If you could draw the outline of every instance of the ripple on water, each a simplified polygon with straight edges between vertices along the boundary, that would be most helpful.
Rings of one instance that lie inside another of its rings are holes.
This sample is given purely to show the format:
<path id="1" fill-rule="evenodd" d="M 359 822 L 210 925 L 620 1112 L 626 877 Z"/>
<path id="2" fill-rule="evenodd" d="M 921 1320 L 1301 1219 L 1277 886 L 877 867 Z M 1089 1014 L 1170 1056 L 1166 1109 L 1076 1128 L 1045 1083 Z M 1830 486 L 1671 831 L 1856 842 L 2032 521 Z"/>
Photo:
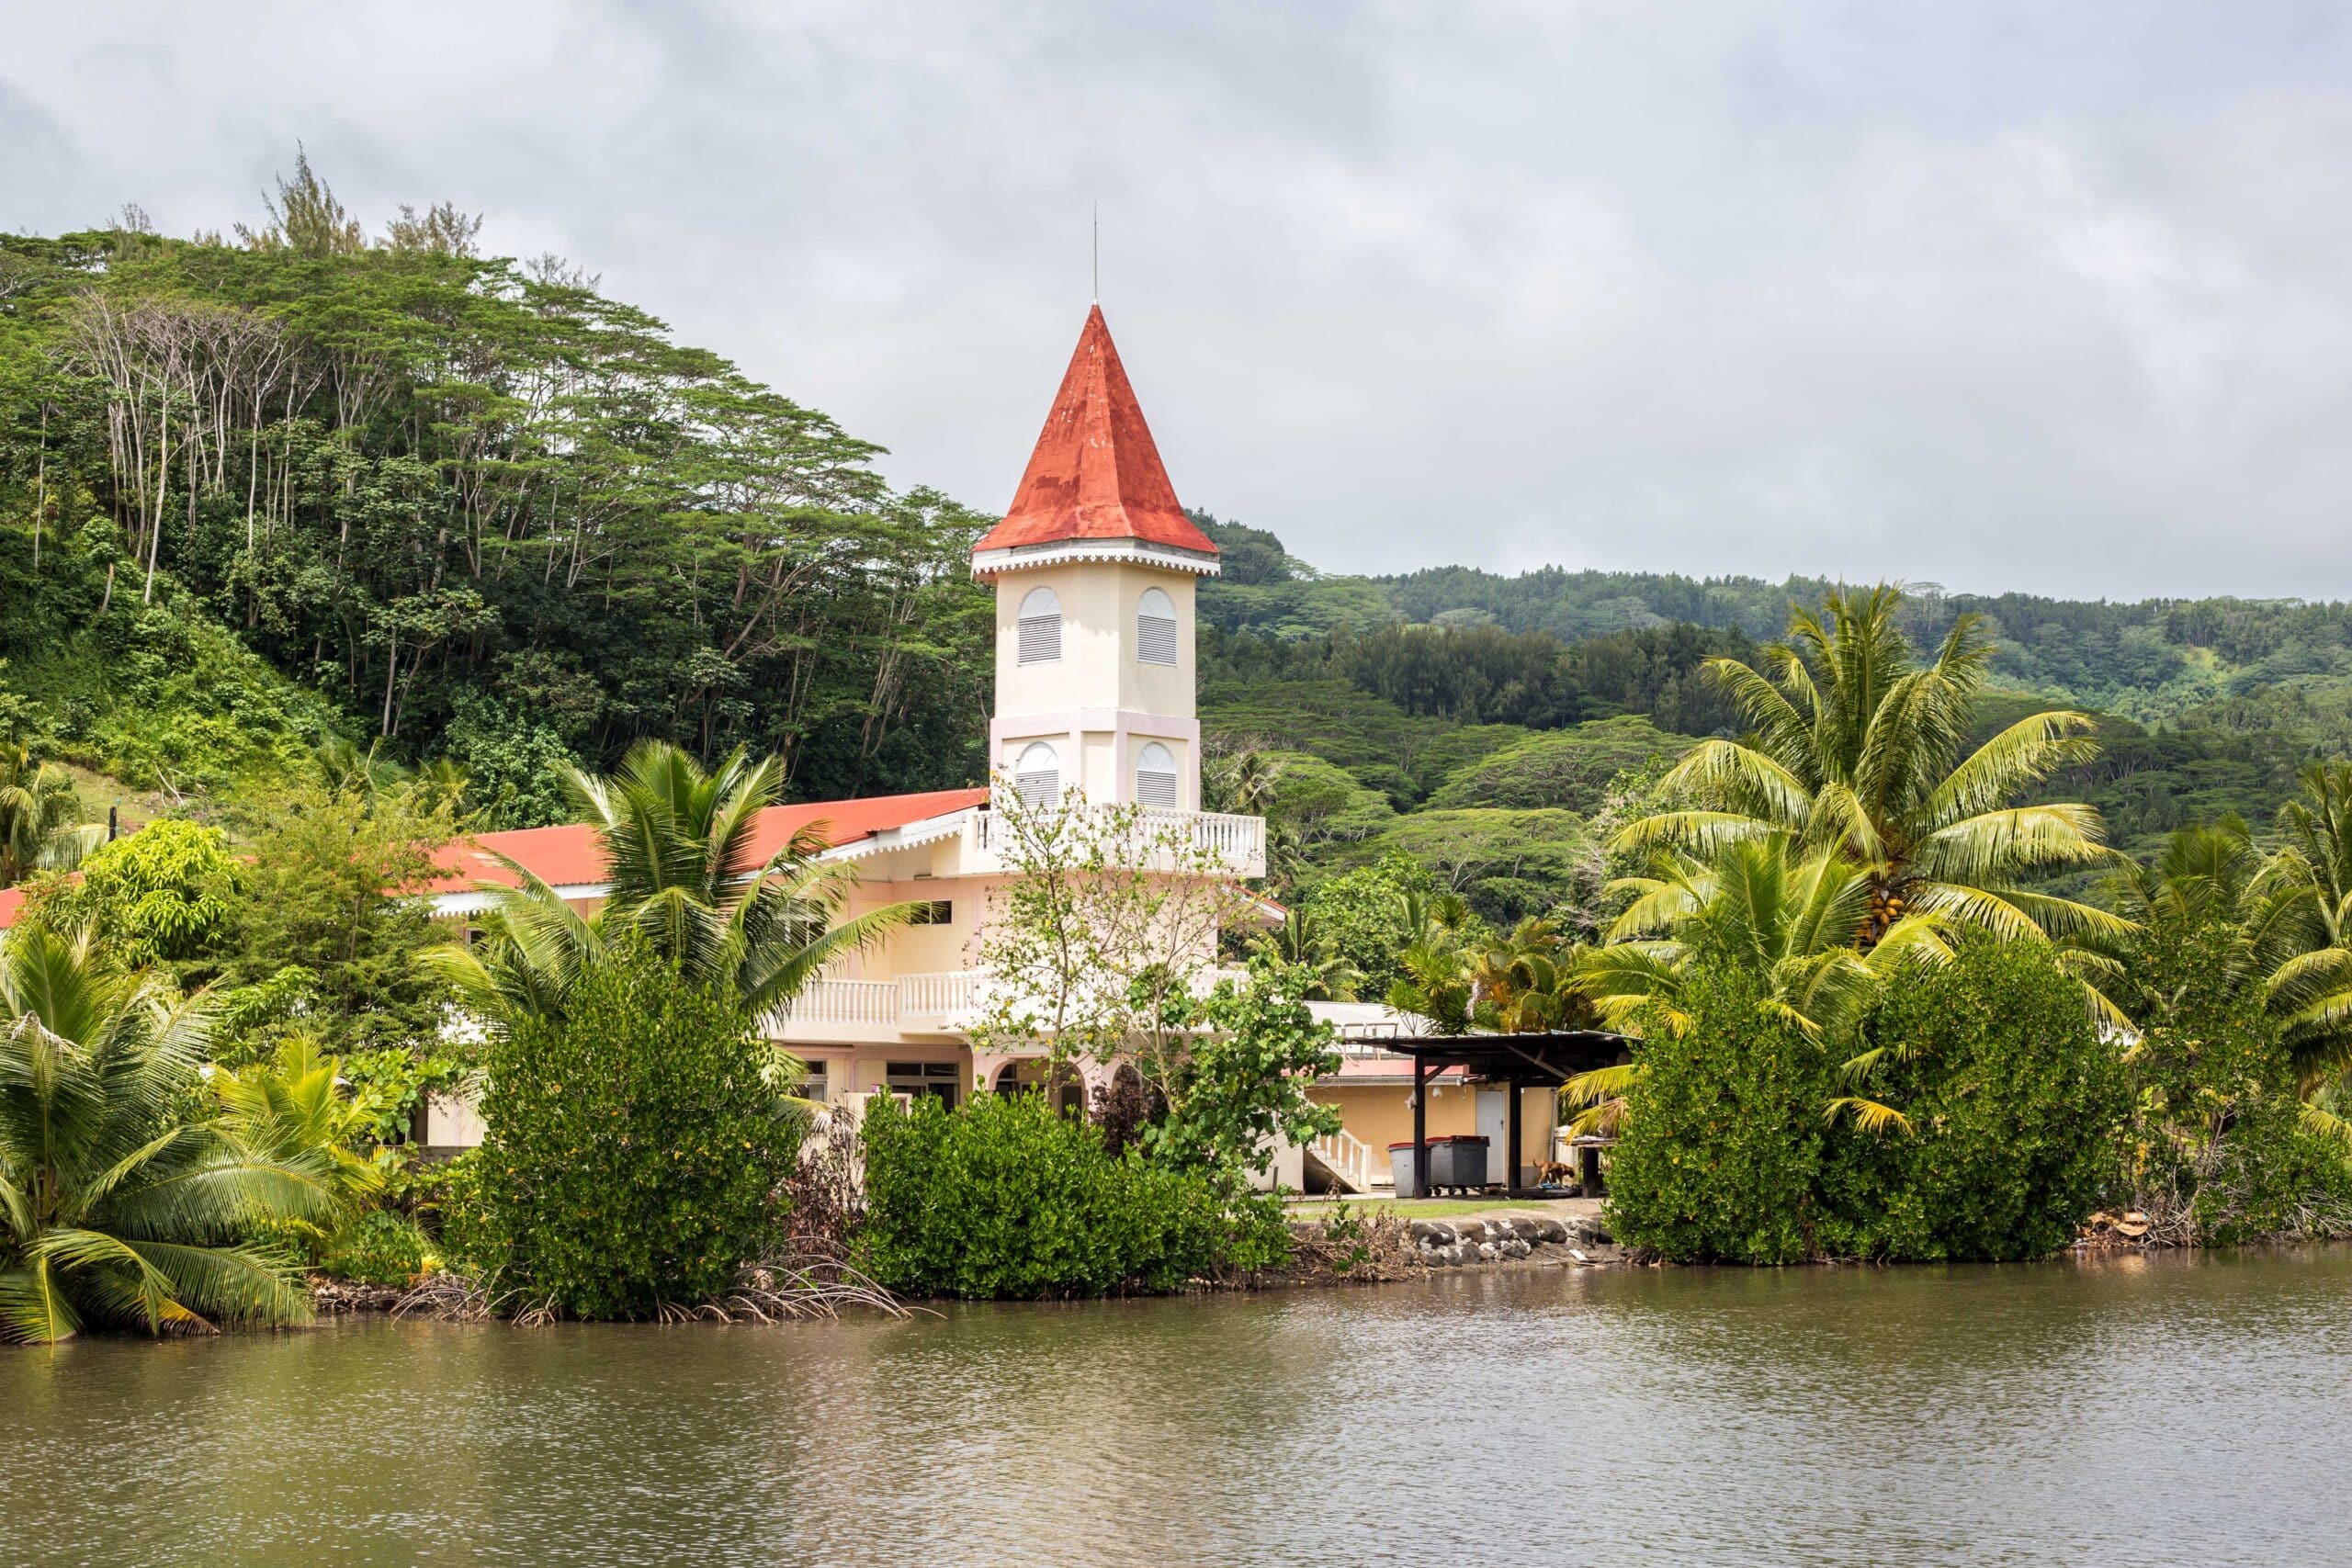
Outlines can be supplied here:
<path id="1" fill-rule="evenodd" d="M 766 1329 L 565 1327 L 538 1332 L 353 1322 L 297 1335 L 0 1353 L 0 1555 L 30 1562 L 2268 1562 L 2352 1561 L 2339 1542 L 2342 1480 L 2352 1473 L 2352 1348 L 2339 1329 L 2352 1303 L 2352 1254 L 2299 1254 L 1907 1270 L 1648 1270 L 1459 1274 L 1380 1290 L 1045 1306 L 952 1308 L 938 1318 Z"/>

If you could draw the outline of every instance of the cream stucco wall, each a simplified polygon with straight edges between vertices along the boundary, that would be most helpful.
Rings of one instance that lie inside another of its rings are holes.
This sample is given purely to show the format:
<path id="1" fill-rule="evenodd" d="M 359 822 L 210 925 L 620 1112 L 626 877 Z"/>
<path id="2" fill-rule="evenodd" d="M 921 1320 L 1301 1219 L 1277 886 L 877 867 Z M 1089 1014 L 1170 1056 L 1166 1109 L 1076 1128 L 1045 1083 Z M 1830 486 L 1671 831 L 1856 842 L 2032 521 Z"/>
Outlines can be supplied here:
<path id="1" fill-rule="evenodd" d="M 1370 1147 L 1375 1160 L 1385 1160 L 1389 1144 L 1410 1142 L 1413 1129 L 1408 1084 L 1342 1084 L 1326 1081 L 1310 1090 L 1313 1100 L 1340 1108 L 1345 1131 Z M 1553 1156 L 1553 1132 L 1556 1116 L 1556 1096 L 1549 1089 L 1532 1088 L 1521 1089 L 1521 1129 L 1520 1153 L 1522 1170 Z M 1430 1100 L 1427 1131 L 1432 1136 L 1476 1134 L 1475 1089 L 1460 1085 L 1436 1087 Z"/>
<path id="2" fill-rule="evenodd" d="M 1189 719 L 1194 716 L 1195 575 L 1137 563 L 1094 560 L 1003 571 L 997 579 L 996 710 L 999 719 L 1094 708 Z M 1020 664 L 1016 619 L 1024 598 L 1041 585 L 1057 592 L 1064 620 L 1061 659 L 1049 664 Z M 1177 626 L 1177 662 L 1171 666 L 1144 664 L 1136 659 L 1136 613 L 1144 591 L 1156 586 L 1173 601 Z"/>
<path id="3" fill-rule="evenodd" d="M 1179 807 L 1198 809 L 1198 725 L 1194 702 L 1194 575 L 1135 562 L 1083 561 L 1007 570 L 998 576 L 996 716 L 990 728 L 992 766 L 1010 773 L 1025 748 L 1040 740 L 1056 748 L 1064 786 L 1081 788 L 1092 801 L 1127 804 L 1136 798 L 1135 768 L 1146 746 L 1156 742 L 1167 748 L 1177 766 Z M 1023 603 L 1039 587 L 1051 588 L 1058 600 L 1063 624 L 1060 659 L 1047 662 L 1021 665 L 1017 625 Z M 1175 616 L 1178 653 L 1174 665 L 1146 664 L 1137 659 L 1137 615 L 1144 592 L 1155 588 L 1169 595 Z"/>

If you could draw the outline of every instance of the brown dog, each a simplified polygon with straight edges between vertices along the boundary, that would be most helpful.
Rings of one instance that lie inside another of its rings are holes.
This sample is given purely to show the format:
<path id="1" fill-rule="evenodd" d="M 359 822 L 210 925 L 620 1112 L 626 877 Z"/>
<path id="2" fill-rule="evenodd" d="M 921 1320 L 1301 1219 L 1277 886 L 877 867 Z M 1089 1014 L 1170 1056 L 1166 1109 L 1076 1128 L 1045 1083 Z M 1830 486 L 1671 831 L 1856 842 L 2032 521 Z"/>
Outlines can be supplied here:
<path id="1" fill-rule="evenodd" d="M 1544 1161 L 1537 1163 L 1536 1169 L 1539 1185 L 1575 1185 L 1577 1179 L 1574 1168 L 1566 1163 L 1555 1161 Z"/>

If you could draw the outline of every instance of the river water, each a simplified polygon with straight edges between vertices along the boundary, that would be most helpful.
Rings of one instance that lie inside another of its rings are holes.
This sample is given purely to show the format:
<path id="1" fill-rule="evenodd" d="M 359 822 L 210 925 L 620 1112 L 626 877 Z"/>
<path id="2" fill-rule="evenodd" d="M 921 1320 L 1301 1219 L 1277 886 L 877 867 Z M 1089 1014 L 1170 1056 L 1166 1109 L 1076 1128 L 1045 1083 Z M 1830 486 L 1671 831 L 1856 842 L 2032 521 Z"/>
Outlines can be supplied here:
<path id="1" fill-rule="evenodd" d="M 539 1331 L 360 1321 L 282 1336 L 0 1351 L 0 1560 L 11 1562 L 821 1562 L 986 1563 L 2352 1562 L 2352 1252 L 2332 1250 L 1997 1268 L 1474 1272 L 1375 1289 L 1052 1306 L 954 1308 L 939 1318 L 773 1328 L 561 1327 Z"/>

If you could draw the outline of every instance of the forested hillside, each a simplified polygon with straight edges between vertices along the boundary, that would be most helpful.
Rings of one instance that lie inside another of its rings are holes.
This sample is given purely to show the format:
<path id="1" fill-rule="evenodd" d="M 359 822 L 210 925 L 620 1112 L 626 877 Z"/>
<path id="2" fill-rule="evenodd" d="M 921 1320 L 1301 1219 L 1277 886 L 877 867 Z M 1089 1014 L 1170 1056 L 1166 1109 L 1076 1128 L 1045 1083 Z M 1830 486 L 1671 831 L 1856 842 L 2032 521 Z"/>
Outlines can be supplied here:
<path id="1" fill-rule="evenodd" d="M 986 700 L 987 602 L 968 582 L 964 558 L 980 518 L 930 492 L 893 493 L 872 468 L 877 449 L 597 290 L 595 280 L 550 258 L 522 265 L 477 254 L 479 221 L 442 206 L 368 234 L 304 165 L 284 184 L 266 226 L 186 242 L 153 234 L 135 212 L 105 231 L 0 241 L 0 576 L 9 684 L 33 699 L 45 741 L 187 787 L 220 786 L 286 739 L 336 731 L 413 761 L 443 755 L 468 768 L 501 820 L 542 820 L 557 805 L 539 781 L 560 756 L 608 762 L 638 736 L 664 735 L 712 753 L 739 745 L 781 753 L 800 793 L 849 794 L 960 783 L 976 773 Z"/>
<path id="2" fill-rule="evenodd" d="M 1202 592 L 1204 717 L 1227 745 L 1283 748 L 1332 763 L 1363 794 L 1343 797 L 1325 769 L 1292 764 L 1319 784 L 1306 829 L 1311 854 L 1329 863 L 1353 853 L 1311 848 L 1319 836 L 1377 845 L 1426 836 L 1380 815 L 1380 810 L 1591 808 L 1523 785 L 1497 790 L 1494 777 L 1536 739 L 1566 753 L 1584 745 L 1628 762 L 1622 737 L 1592 721 L 1645 715 L 1663 736 L 1652 750 L 1663 762 L 1691 737 L 1735 733 L 1737 716 L 1699 666 L 1718 653 L 1747 660 L 1785 627 L 1792 604 L 1816 605 L 1830 583 L 1544 570 L 1509 578 L 1464 568 L 1438 568 L 1397 578 L 1328 577 L 1289 553 L 1274 533 L 1195 513 L 1227 553 L 1227 575 Z M 2098 718 L 2099 756 L 2051 780 L 2043 798 L 2085 800 L 2101 809 L 2112 840 L 2143 857 L 2173 829 L 2236 813 L 2263 831 L 2294 790 L 2302 761 L 2352 750 L 2352 606 L 2292 601 L 2182 600 L 2114 605 L 2010 594 L 1989 598 L 1948 594 L 1933 585 L 1910 585 L 1900 614 L 1914 647 L 1932 648 L 1962 612 L 1983 616 L 1995 637 L 1994 680 L 2007 692 L 1984 703 L 1979 737 L 2041 707 L 2075 706 Z M 1501 846 L 1545 828 L 1541 818 L 1453 824 Z M 1521 907 L 1491 897 L 1481 900 L 1498 917 Z"/>
<path id="3" fill-rule="evenodd" d="M 599 290 L 596 279 L 552 257 L 526 264 L 480 254 L 479 220 L 442 205 L 368 231 L 301 164 L 258 225 L 182 241 L 155 234 L 137 213 L 87 233 L 0 239 L 0 738 L 198 809 L 217 798 L 265 795 L 332 741 L 375 749 L 385 763 L 463 771 L 475 820 L 502 827 L 557 819 L 556 762 L 609 766 L 636 738 L 660 735 L 711 757 L 739 746 L 782 755 L 799 798 L 960 785 L 982 776 L 991 616 L 965 557 L 987 513 L 928 491 L 893 491 L 873 467 L 878 448 Z M 1290 554 L 1275 533 L 1196 513 L 1225 550 L 1224 575 L 1202 592 L 1201 694 L 1216 802 L 1275 818 L 1286 885 L 1307 885 L 1402 852 L 1466 893 L 1490 919 L 1592 904 L 1604 866 L 1596 823 L 1701 737 L 1734 732 L 1738 716 L 1702 666 L 1718 655 L 1749 660 L 1828 584 L 1546 570 L 1509 578 L 1452 566 L 1389 579 L 1326 575 Z M 1915 584 L 1899 611 L 1914 647 L 1929 648 L 1964 610 L 1986 616 L 1996 640 L 1984 732 L 2039 706 L 2076 705 L 2099 716 L 2099 757 L 2051 781 L 2047 795 L 2098 806 L 2114 840 L 2142 853 L 2175 827 L 2235 811 L 2266 830 L 2301 762 L 2352 742 L 2352 613 L 2344 604 L 2214 600 L 2114 604 L 1953 594 Z"/>

